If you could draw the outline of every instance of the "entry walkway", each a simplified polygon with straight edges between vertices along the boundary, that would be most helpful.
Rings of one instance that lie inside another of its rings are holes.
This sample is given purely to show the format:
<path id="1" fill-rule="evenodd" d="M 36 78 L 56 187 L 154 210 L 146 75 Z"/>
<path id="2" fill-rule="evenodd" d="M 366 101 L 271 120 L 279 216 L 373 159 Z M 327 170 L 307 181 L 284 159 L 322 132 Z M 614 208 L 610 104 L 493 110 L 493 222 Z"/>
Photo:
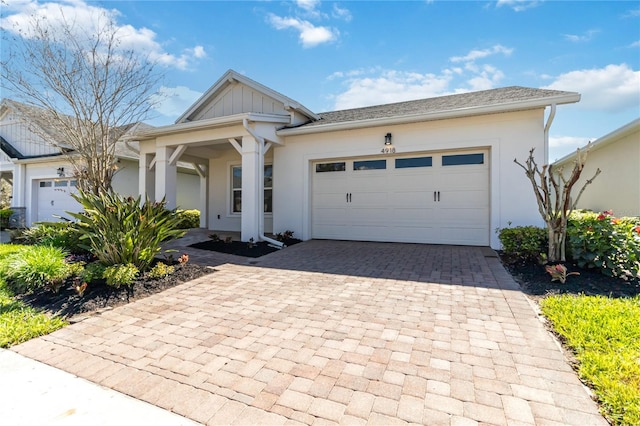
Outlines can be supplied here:
<path id="1" fill-rule="evenodd" d="M 308 241 L 258 259 L 217 265 L 213 274 L 77 323 L 49 335 L 12 348 L 16 352 L 204 424 L 398 424 L 413 423 L 435 425 L 534 424 L 606 425 L 596 406 L 564 358 L 560 348 L 545 329 L 534 308 L 500 264 L 493 251 L 485 248 L 329 241 Z"/>

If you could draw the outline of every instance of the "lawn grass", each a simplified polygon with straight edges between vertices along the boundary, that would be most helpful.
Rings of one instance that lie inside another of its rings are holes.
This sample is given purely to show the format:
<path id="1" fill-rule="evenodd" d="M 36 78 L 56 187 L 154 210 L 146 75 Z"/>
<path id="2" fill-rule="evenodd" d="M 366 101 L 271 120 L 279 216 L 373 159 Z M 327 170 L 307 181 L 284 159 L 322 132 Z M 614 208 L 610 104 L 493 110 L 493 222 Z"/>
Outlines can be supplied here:
<path id="1" fill-rule="evenodd" d="M 60 318 L 55 317 L 51 317 L 32 308 L 19 301 L 16 301 L 13 294 L 7 287 L 4 279 L 0 276 L 0 347 L 5 348 L 21 343 L 36 337 L 50 333 L 67 325 L 66 321 Z M 25 246 L 6 244 L 0 244 L 0 264 L 7 255 L 8 255 L 23 248 Z"/>
<path id="2" fill-rule="evenodd" d="M 578 372 L 581 378 L 592 387 L 600 402 L 601 411 L 613 425 L 640 425 L 640 297 L 615 299 L 602 296 L 586 296 L 560 295 L 548 297 L 541 301 L 542 312 L 551 321 L 556 332 L 563 336 L 568 346 L 572 348 L 579 362 Z"/>

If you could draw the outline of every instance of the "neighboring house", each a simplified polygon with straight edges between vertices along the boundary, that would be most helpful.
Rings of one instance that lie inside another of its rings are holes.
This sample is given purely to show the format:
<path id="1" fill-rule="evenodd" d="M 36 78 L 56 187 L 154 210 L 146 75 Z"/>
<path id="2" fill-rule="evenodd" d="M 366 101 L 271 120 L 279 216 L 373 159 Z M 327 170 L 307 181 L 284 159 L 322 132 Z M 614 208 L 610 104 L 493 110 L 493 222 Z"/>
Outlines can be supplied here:
<path id="1" fill-rule="evenodd" d="M 24 209 L 24 225 L 29 226 L 35 222 L 57 220 L 55 216 L 67 216 L 65 211 L 78 211 L 80 206 L 70 195 L 76 189 L 76 181 L 73 177 L 73 168 L 61 150 L 54 145 L 64 146 L 63 138 L 47 125 L 41 118 L 41 109 L 5 98 L 0 104 L 0 178 L 12 186 L 11 207 Z M 118 170 L 112 183 L 114 190 L 123 195 L 138 196 L 138 143 L 121 140 L 116 143 L 116 154 L 118 161 Z M 198 186 L 198 177 L 192 167 L 180 167 L 178 205 L 184 208 L 199 208 L 199 196 L 190 189 Z M 142 123 L 128 125 L 127 134 L 152 128 Z"/>
<path id="2" fill-rule="evenodd" d="M 264 233 L 292 230 L 301 239 L 330 239 L 474 245 L 500 247 L 495 229 L 509 225 L 542 224 L 528 178 L 512 160 L 525 158 L 533 147 L 540 163 L 546 163 L 548 132 L 557 105 L 579 102 L 579 93 L 518 87 L 511 87 L 355 109 L 316 114 L 297 102 L 230 69 L 172 125 L 160 127 L 137 134 L 135 138 L 140 144 L 140 191 L 158 199 L 165 196 L 170 206 L 177 204 L 176 163 L 178 159 L 195 163 L 200 179 L 202 226 L 213 230 L 240 231 L 242 241 L 265 239 Z M 545 122 L 545 110 L 551 108 L 550 118 Z"/>
<path id="3" fill-rule="evenodd" d="M 595 180 L 587 187 L 578 201 L 577 208 L 592 210 L 598 212 L 612 209 L 616 216 L 640 216 L 640 117 L 589 144 L 580 150 L 589 149 L 585 166 L 580 179 L 574 188 L 577 188 L 575 196 L 586 180 L 592 178 L 598 168 L 602 171 Z M 577 154 L 575 152 L 555 162 L 554 167 L 564 167 L 567 172 L 571 170 Z"/>

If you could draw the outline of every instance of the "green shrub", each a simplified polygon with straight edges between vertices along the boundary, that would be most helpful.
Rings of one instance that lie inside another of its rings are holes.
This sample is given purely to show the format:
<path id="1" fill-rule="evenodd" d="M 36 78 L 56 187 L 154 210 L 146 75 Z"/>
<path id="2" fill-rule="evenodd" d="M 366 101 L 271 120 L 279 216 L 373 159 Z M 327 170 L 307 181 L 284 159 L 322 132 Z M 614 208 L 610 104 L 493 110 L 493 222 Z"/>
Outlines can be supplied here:
<path id="1" fill-rule="evenodd" d="M 106 267 L 98 262 L 93 262 L 86 265 L 83 270 L 78 276 L 81 282 L 89 283 L 96 280 L 103 278 Z"/>
<path id="2" fill-rule="evenodd" d="M 23 231 L 18 240 L 24 244 L 39 245 L 48 245 L 64 249 L 69 252 L 79 254 L 87 251 L 80 246 L 80 238 L 81 234 L 78 229 L 76 224 L 71 222 L 41 222 L 34 226 Z"/>
<path id="3" fill-rule="evenodd" d="M 0 209 L 0 229 L 5 229 L 9 227 L 9 220 L 10 218 L 13 214 L 13 210 L 9 209 Z"/>
<path id="4" fill-rule="evenodd" d="M 78 227 L 81 233 L 81 246 L 90 251 L 104 266 L 133 264 L 140 270 L 145 271 L 161 249 L 161 243 L 183 236 L 187 230 L 178 229 L 179 219 L 174 210 L 166 210 L 164 201 L 155 203 L 148 200 L 142 205 L 140 197 L 134 199 L 133 197 L 125 198 L 113 193 L 93 194 L 80 191 L 72 196 L 85 208 L 83 213 L 70 213 L 78 222 Z"/>
<path id="5" fill-rule="evenodd" d="M 132 264 L 126 264 L 122 265 L 119 264 L 115 265 L 109 266 L 104 269 L 103 276 L 106 280 L 107 285 L 118 288 L 122 286 L 127 286 L 132 284 L 136 278 L 139 272 L 138 268 Z"/>
<path id="6" fill-rule="evenodd" d="M 72 270 L 65 261 L 66 254 L 62 249 L 49 246 L 30 246 L 22 249 L 8 256 L 3 262 L 5 266 L 2 269 L 10 289 L 16 293 L 23 293 L 35 290 L 35 289 L 49 286 L 55 290 L 70 275 Z"/>
<path id="7" fill-rule="evenodd" d="M 176 213 L 179 218 L 178 229 L 182 229 L 199 228 L 200 224 L 200 211 L 195 209 L 189 210 L 183 210 L 177 209 Z"/>
<path id="8" fill-rule="evenodd" d="M 577 263 L 580 267 L 598 269 L 605 275 L 626 279 L 635 278 L 640 278 L 640 218 L 615 218 L 611 211 L 600 213 L 581 211 L 574 211 L 569 218 L 567 230 L 567 252 L 570 258 Z"/>
<path id="9" fill-rule="evenodd" d="M 533 226 L 518 226 L 513 228 L 503 228 L 498 230 L 499 238 L 501 242 L 504 256 L 508 262 L 516 264 L 522 264 L 539 261 L 545 256 L 548 249 L 548 234 L 546 229 Z"/>
<path id="10" fill-rule="evenodd" d="M 162 262 L 158 262 L 149 272 L 149 277 L 154 278 L 162 278 L 171 274 L 175 271 L 175 267 L 171 265 L 168 265 Z"/>

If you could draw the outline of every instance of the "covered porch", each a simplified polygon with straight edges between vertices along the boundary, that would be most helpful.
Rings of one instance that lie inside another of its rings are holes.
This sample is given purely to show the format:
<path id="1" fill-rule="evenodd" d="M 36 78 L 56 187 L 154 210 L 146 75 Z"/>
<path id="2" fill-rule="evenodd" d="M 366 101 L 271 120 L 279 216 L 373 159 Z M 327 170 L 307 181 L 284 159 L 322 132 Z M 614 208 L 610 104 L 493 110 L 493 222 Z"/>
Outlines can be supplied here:
<path id="1" fill-rule="evenodd" d="M 198 192 L 200 201 L 200 228 L 239 232 L 242 241 L 273 241 L 264 234 L 273 230 L 265 228 L 265 214 L 268 220 L 267 228 L 271 228 L 272 204 L 270 199 L 265 199 L 265 187 L 270 195 L 273 169 L 272 159 L 272 148 L 284 143 L 276 133 L 277 129 L 290 122 L 289 115 L 248 113 L 233 115 L 180 123 L 151 130 L 135 136 L 140 145 L 139 176 L 139 193 L 157 201 L 165 200 L 168 208 L 177 208 L 177 161 L 191 164 L 199 177 L 199 187 L 191 189 Z"/>

